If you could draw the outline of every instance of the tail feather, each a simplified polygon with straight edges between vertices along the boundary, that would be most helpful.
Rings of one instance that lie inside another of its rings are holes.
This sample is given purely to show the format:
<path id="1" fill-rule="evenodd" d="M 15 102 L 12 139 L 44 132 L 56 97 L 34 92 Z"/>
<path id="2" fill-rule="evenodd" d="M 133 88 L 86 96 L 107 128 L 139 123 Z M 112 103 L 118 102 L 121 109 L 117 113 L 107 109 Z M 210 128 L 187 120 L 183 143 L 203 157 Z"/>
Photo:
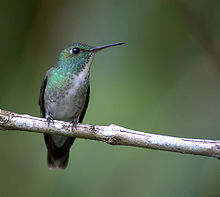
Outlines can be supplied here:
<path id="1" fill-rule="evenodd" d="M 61 169 L 65 169 L 67 167 L 69 158 L 69 150 L 68 153 L 64 154 L 63 157 L 59 158 L 54 157 L 51 153 L 50 154 L 48 150 L 47 157 L 47 164 L 49 168 L 54 169 L 52 168 L 57 168 L 57 167 Z"/>
<path id="2" fill-rule="evenodd" d="M 61 169 L 65 169 L 67 167 L 69 158 L 69 151 L 71 146 L 75 139 L 76 138 L 70 137 L 66 138 L 66 140 L 64 144 L 60 147 L 56 146 L 55 142 L 53 140 L 51 135 L 47 134 L 45 134 L 44 137 L 46 145 L 48 150 L 47 157 L 47 163 L 48 167 L 52 169 L 57 167 Z"/>

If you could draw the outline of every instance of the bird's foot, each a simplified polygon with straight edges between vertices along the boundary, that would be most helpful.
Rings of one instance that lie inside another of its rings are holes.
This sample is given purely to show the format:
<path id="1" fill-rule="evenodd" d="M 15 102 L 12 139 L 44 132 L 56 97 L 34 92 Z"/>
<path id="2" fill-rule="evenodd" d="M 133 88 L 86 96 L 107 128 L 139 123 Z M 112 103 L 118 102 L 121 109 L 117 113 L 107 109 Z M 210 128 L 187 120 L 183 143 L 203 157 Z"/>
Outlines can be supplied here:
<path id="1" fill-rule="evenodd" d="M 71 121 L 68 127 L 68 128 L 71 127 L 73 132 L 74 129 L 76 129 L 76 126 L 78 122 L 78 117 L 77 117 L 72 120 L 74 121 Z"/>
<path id="2" fill-rule="evenodd" d="M 48 113 L 46 116 L 46 120 L 48 124 L 48 128 L 50 124 L 52 122 L 54 125 L 54 120 L 51 114 L 52 113 Z"/>

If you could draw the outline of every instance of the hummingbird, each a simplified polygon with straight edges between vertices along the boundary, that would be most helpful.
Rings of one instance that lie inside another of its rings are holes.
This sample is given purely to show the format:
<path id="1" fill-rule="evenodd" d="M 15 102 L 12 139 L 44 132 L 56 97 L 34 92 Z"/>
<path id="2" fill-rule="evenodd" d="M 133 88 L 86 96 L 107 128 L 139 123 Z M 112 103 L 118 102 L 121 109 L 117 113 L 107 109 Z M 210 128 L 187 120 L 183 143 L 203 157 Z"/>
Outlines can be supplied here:
<path id="1" fill-rule="evenodd" d="M 47 72 L 44 77 L 41 85 L 38 103 L 40 107 L 41 117 L 46 119 L 48 126 L 55 120 L 60 120 L 70 122 L 73 130 L 77 123 L 82 123 L 84 117 L 88 106 L 90 93 L 90 83 L 89 85 L 90 68 L 95 54 L 103 49 L 124 44 L 123 42 L 122 42 L 96 47 L 81 43 L 74 43 L 69 45 L 61 51 L 57 63 L 51 68 Z M 47 164 L 49 168 L 57 168 L 64 169 L 67 167 L 69 158 L 69 151 L 75 139 L 74 137 L 68 137 L 51 134 L 44 134 L 44 138 L 47 149 Z"/>

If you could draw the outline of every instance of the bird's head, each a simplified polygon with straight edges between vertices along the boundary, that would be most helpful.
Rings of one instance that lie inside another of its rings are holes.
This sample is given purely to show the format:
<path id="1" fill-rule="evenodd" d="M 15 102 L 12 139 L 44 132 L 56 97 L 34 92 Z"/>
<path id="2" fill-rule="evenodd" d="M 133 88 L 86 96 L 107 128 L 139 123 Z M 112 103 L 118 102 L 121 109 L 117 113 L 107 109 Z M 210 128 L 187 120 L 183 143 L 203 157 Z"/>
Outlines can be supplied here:
<path id="1" fill-rule="evenodd" d="M 103 49 L 110 47 L 120 45 L 125 43 L 122 42 L 118 42 L 120 43 L 117 43 L 101 46 L 96 47 L 90 46 L 86 44 L 80 43 L 74 43 L 68 46 L 61 51 L 59 58 L 59 65 L 64 65 L 68 67 L 75 67 L 77 73 L 84 69 L 86 65 L 91 64 L 93 58 L 95 53 Z"/>

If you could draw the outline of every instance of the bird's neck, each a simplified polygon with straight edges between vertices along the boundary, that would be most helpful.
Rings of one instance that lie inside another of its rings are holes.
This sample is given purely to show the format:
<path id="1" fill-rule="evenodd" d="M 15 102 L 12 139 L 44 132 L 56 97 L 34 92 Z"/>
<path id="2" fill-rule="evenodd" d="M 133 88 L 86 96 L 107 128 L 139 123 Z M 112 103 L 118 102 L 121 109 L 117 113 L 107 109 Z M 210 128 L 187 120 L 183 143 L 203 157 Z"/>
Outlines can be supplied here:
<path id="1" fill-rule="evenodd" d="M 92 63 L 93 57 L 92 55 L 88 62 L 86 62 L 83 64 L 77 66 L 74 64 L 70 64 L 70 62 L 64 61 L 60 61 L 52 68 L 50 73 L 50 77 L 48 81 L 48 87 L 52 89 L 53 88 L 60 88 L 64 87 L 69 84 L 70 81 L 74 79 L 78 79 L 84 81 L 82 80 L 88 81 L 89 79 L 89 74 L 91 65 Z"/>
<path id="2" fill-rule="evenodd" d="M 86 70 L 89 72 L 90 67 L 94 56 L 94 54 L 88 54 L 88 57 L 83 58 L 81 57 L 69 58 L 63 59 L 65 58 L 60 58 L 58 62 L 55 67 L 56 70 L 62 74 L 66 75 L 68 73 L 72 73 L 78 76 L 82 71 L 83 73 L 85 69 Z"/>

